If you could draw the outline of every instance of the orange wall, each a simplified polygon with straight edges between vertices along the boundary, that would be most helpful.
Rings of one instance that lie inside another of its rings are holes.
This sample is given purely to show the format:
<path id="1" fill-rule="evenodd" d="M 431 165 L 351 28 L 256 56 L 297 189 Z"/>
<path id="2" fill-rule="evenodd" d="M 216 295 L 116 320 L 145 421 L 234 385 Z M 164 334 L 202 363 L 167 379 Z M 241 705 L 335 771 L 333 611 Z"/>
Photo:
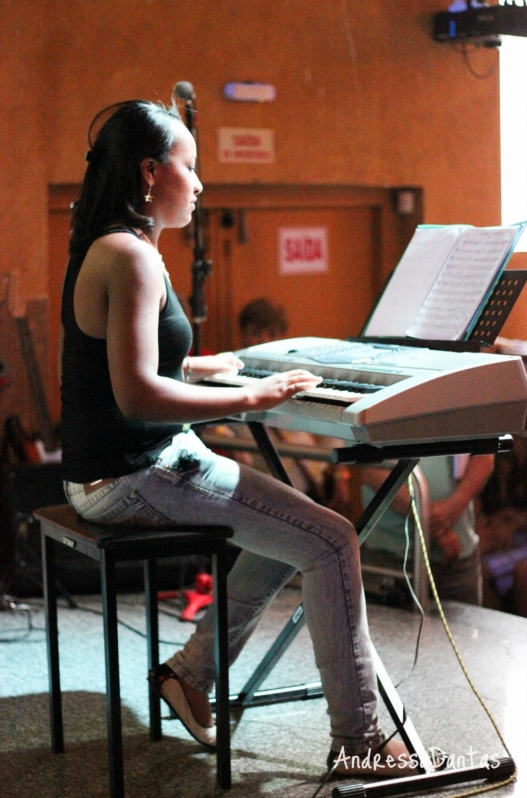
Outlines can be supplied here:
<path id="1" fill-rule="evenodd" d="M 4 0 L 1 35 L 4 66 L 0 94 L 2 117 L 0 185 L 6 211 L 1 216 L 2 272 L 16 268 L 22 272 L 22 293 L 29 298 L 47 294 L 46 184 L 80 182 L 83 173 L 87 126 L 93 116 L 103 105 L 135 96 L 168 101 L 173 83 L 184 78 L 195 85 L 200 115 L 201 173 L 205 182 L 342 183 L 373 185 L 418 185 L 425 189 L 425 214 L 427 222 L 489 224 L 499 222 L 498 73 L 483 81 L 472 75 L 459 52 L 433 42 L 429 33 L 432 14 L 446 5 L 440 0 L 408 0 L 404 3 L 298 0 L 270 3 L 266 0 L 191 0 L 69 0 Z M 263 166 L 219 164 L 217 157 L 216 133 L 219 126 L 265 127 L 276 130 L 276 164 Z M 230 103 L 222 98 L 221 85 L 232 79 L 253 79 L 274 83 L 278 92 L 276 103 L 260 105 Z M 472 67 L 483 74 L 498 58 L 494 50 L 472 53 Z"/>
<path id="2" fill-rule="evenodd" d="M 430 35 L 431 15 L 447 5 L 441 0 L 407 0 L 403 3 L 343 0 L 249 0 L 96 0 L 3 0 L 0 36 L 3 69 L 0 90 L 0 191 L 4 202 L 0 222 L 1 257 L 0 275 L 19 271 L 21 299 L 40 298 L 48 295 L 47 185 L 82 181 L 88 126 L 96 111 L 108 104 L 135 96 L 168 101 L 173 84 L 182 78 L 195 84 L 199 112 L 202 180 L 206 183 L 317 183 L 392 186 L 410 185 L 423 187 L 425 221 L 437 223 L 465 222 L 480 225 L 499 223 L 499 131 L 497 70 L 485 80 L 474 77 L 459 51 L 434 43 Z M 217 155 L 217 129 L 222 126 L 272 128 L 276 135 L 276 163 L 263 166 L 220 164 Z M 267 81 L 277 86 L 277 101 L 267 104 L 235 104 L 222 98 L 222 84 L 233 79 Z M 496 51 L 471 52 L 470 67 L 483 75 L 496 64 Z M 62 271 L 63 262 L 51 266 Z"/>

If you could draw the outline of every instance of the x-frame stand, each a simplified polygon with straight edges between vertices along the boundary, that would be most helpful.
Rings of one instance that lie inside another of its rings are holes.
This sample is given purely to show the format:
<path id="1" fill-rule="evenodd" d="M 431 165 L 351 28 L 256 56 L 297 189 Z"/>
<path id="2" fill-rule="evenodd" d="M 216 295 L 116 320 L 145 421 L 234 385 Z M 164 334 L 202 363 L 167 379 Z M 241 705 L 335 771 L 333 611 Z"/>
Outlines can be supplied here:
<path id="1" fill-rule="evenodd" d="M 437 772 L 427 750 L 423 744 L 380 658 L 374 648 L 374 664 L 380 694 L 399 733 L 410 753 L 417 756 L 419 763 L 417 770 L 420 775 L 373 784 L 366 786 L 359 784 L 334 788 L 333 796 L 377 796 L 402 795 L 427 788 L 483 779 L 496 781 L 510 777 L 516 767 L 510 758 L 500 759 L 500 766 L 493 771 L 480 768 L 467 768 Z M 334 464 L 380 463 L 385 460 L 398 461 L 355 525 L 361 544 L 373 529 L 396 494 L 422 457 L 465 453 L 476 454 L 493 454 L 512 449 L 512 436 L 506 436 L 472 440 L 441 441 L 429 443 L 403 444 L 380 447 L 364 444 L 336 449 L 331 453 Z M 322 697 L 322 688 L 319 682 L 260 691 L 260 686 L 293 641 L 305 623 L 304 607 L 300 604 L 239 694 L 230 698 L 230 706 L 245 708 L 302 699 Z M 262 423 L 249 421 L 248 425 L 269 469 L 274 476 L 287 484 L 291 482 L 275 447 Z"/>

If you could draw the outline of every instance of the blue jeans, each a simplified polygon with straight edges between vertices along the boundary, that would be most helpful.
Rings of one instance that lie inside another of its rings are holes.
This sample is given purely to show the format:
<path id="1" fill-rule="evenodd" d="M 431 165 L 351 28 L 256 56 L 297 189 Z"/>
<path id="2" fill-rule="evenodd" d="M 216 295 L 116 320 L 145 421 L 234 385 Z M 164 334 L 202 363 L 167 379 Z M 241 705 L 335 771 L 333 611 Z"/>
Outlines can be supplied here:
<path id="1" fill-rule="evenodd" d="M 272 477 L 211 452 L 192 431 L 177 434 L 152 467 L 119 478 L 86 495 L 82 485 L 66 483 L 65 488 L 70 504 L 87 520 L 110 524 L 130 521 L 151 525 L 215 523 L 234 528 L 233 542 L 243 550 L 231 570 L 228 581 L 230 660 L 234 660 L 251 634 L 268 603 L 297 570 L 303 574 L 302 587 L 306 621 L 311 635 L 331 723 L 332 749 L 338 751 L 343 744 L 358 755 L 381 744 L 384 738 L 377 721 L 377 692 L 360 570 L 358 540 L 354 528 L 347 520 Z M 189 642 L 167 662 L 178 675 L 201 692 L 209 691 L 213 682 L 213 645 L 210 613 L 206 613 Z"/>

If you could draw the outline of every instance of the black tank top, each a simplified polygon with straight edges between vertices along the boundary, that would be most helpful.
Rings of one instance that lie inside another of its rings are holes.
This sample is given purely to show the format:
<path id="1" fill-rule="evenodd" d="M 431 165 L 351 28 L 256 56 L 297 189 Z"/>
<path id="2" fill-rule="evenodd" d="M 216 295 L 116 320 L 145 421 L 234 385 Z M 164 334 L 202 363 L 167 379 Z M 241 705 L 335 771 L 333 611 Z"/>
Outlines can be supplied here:
<path id="1" fill-rule="evenodd" d="M 85 256 L 79 255 L 70 258 L 64 283 L 61 314 L 64 331 L 61 390 L 62 406 L 61 439 L 64 479 L 81 484 L 113 476 L 117 477 L 142 469 L 153 463 L 172 436 L 181 431 L 183 425 L 171 423 L 147 423 L 125 417 L 117 406 L 111 385 L 105 339 L 98 339 L 84 334 L 77 325 L 74 314 L 73 300 L 76 281 Z M 165 277 L 167 298 L 164 308 L 160 311 L 158 328 L 159 360 L 158 375 L 183 380 L 182 365 L 191 345 L 191 326 L 167 278 Z M 133 230 L 114 226 L 103 233 L 126 232 L 136 235 Z"/>

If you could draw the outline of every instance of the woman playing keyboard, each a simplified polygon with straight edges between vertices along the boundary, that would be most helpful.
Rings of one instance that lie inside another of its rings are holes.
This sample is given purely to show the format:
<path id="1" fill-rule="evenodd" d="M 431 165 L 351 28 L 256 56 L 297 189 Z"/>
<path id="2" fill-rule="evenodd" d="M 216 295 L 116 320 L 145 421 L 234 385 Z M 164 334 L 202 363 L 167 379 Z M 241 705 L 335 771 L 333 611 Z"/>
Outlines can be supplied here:
<path id="1" fill-rule="evenodd" d="M 189 425 L 249 411 L 270 409 L 297 393 L 315 386 L 320 379 L 301 369 L 273 375 L 242 388 L 204 387 L 194 383 L 212 373 L 236 371 L 244 364 L 232 353 L 190 358 L 191 328 L 172 288 L 158 250 L 159 235 L 167 228 L 181 228 L 189 223 L 202 186 L 195 170 L 196 143 L 176 110 L 143 101 L 128 101 L 104 110 L 92 123 L 86 175 L 74 209 L 69 262 L 63 290 L 62 440 L 67 499 L 85 519 L 110 524 L 131 521 L 150 525 L 215 523 L 234 528 L 233 542 L 243 550 L 229 574 L 229 633 L 231 662 L 236 658 L 271 599 L 298 569 L 303 575 L 303 600 L 331 723 L 330 766 L 338 759 L 337 773 L 399 777 L 411 766 L 405 746 L 394 739 L 387 742 L 377 720 L 377 692 L 361 582 L 357 537 L 349 521 L 273 478 L 210 452 Z M 213 677 L 211 616 L 206 614 L 183 649 L 150 674 L 150 679 L 193 736 L 211 750 L 216 743 L 214 722 L 208 699 Z"/>

